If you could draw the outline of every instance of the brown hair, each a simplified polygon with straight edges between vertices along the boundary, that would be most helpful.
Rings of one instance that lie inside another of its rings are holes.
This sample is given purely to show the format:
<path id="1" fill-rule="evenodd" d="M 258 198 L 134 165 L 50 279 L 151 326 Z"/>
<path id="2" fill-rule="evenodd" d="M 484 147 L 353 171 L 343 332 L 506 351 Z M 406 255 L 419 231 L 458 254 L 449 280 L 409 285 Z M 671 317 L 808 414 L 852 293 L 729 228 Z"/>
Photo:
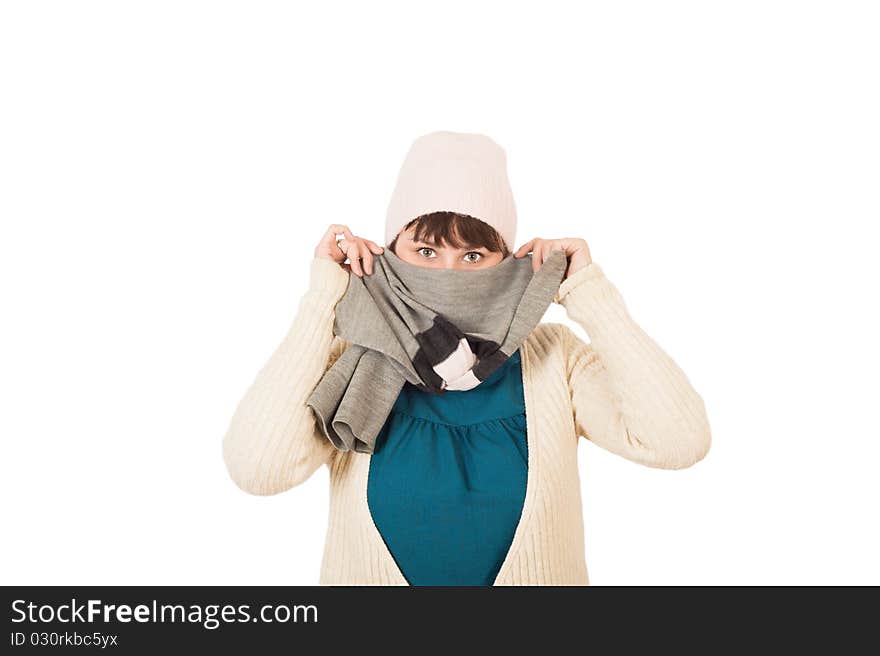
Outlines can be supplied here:
<path id="1" fill-rule="evenodd" d="M 415 229 L 413 239 L 417 241 L 425 240 L 458 248 L 463 248 L 467 246 L 483 247 L 492 252 L 500 252 L 504 258 L 509 254 L 509 250 L 505 244 L 500 234 L 491 226 L 483 221 L 469 215 L 448 211 L 439 211 L 421 215 L 408 222 L 401 231 L 406 230 L 415 223 Z M 388 246 L 395 252 L 397 237 Z"/>

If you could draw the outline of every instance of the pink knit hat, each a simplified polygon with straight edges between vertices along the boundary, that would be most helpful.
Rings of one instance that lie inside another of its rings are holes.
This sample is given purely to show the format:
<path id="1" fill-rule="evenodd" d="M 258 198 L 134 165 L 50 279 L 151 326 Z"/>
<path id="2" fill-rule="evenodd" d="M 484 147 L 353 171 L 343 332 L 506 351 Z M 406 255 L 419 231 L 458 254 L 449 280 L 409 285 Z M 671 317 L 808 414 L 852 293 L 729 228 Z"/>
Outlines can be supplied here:
<path id="1" fill-rule="evenodd" d="M 412 144 L 401 167 L 387 211 L 385 237 L 385 247 L 389 245 L 408 222 L 423 214 L 439 211 L 452 211 L 472 216 L 485 222 L 497 230 L 510 250 L 514 249 L 517 218 L 515 205 L 506 170 L 506 155 L 504 150 L 490 138 L 481 134 L 444 131 L 436 131 L 417 138 Z"/>

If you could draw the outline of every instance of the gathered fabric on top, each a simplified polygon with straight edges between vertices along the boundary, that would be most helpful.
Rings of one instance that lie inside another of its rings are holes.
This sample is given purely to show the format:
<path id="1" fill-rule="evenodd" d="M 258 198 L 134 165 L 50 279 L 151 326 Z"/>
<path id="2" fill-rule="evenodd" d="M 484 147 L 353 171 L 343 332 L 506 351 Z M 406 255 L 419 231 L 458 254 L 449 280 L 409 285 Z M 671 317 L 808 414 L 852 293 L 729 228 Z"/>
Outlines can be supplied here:
<path id="1" fill-rule="evenodd" d="M 370 461 L 367 489 L 368 504 L 373 520 L 409 585 L 441 585 L 492 586 L 512 543 L 525 500 L 528 471 L 528 448 L 520 353 L 519 348 L 479 386 L 467 391 L 448 391 L 443 394 L 427 393 L 408 383 L 404 385 L 379 435 Z"/>

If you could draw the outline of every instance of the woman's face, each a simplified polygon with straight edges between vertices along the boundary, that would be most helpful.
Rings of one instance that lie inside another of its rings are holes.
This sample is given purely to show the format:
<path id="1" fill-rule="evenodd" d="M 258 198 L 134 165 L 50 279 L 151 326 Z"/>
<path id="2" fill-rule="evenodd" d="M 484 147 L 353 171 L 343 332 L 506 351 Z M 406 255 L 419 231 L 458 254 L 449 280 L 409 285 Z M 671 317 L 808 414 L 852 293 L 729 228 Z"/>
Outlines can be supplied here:
<path id="1" fill-rule="evenodd" d="M 399 258 L 411 264 L 427 268 L 442 269 L 474 270 L 488 268 L 502 262 L 503 256 L 501 252 L 493 252 L 482 246 L 474 246 L 463 248 L 454 248 L 447 244 L 442 245 L 424 241 L 413 241 L 414 226 L 400 232 L 397 238 L 394 251 Z"/>

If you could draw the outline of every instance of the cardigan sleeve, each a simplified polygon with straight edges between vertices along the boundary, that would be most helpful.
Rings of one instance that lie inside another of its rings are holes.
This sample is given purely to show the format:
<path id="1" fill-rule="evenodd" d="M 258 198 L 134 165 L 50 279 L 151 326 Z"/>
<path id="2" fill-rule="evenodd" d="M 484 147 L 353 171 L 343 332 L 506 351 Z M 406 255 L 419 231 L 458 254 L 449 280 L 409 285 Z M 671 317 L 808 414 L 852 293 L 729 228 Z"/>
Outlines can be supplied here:
<path id="1" fill-rule="evenodd" d="M 565 307 L 568 316 L 584 328 L 590 338 L 590 343 L 583 342 L 568 326 L 560 324 L 565 347 L 567 375 L 577 433 L 603 448 L 635 462 L 656 468 L 677 469 L 688 467 L 702 459 L 709 450 L 711 441 L 710 429 L 704 403 L 680 368 L 630 316 L 619 292 L 596 263 L 591 263 L 562 281 L 554 300 Z"/>
<path id="2" fill-rule="evenodd" d="M 314 257 L 310 265 L 309 287 L 300 300 L 296 315 L 285 337 L 259 372 L 237 406 L 223 440 L 223 456 L 230 477 L 243 490 L 254 495 L 271 495 L 285 491 L 304 481 L 322 464 L 329 463 L 335 448 L 320 432 L 313 413 L 305 402 L 322 375 L 344 348 L 346 342 L 333 334 L 334 308 L 347 289 L 350 274 L 329 258 Z"/>

